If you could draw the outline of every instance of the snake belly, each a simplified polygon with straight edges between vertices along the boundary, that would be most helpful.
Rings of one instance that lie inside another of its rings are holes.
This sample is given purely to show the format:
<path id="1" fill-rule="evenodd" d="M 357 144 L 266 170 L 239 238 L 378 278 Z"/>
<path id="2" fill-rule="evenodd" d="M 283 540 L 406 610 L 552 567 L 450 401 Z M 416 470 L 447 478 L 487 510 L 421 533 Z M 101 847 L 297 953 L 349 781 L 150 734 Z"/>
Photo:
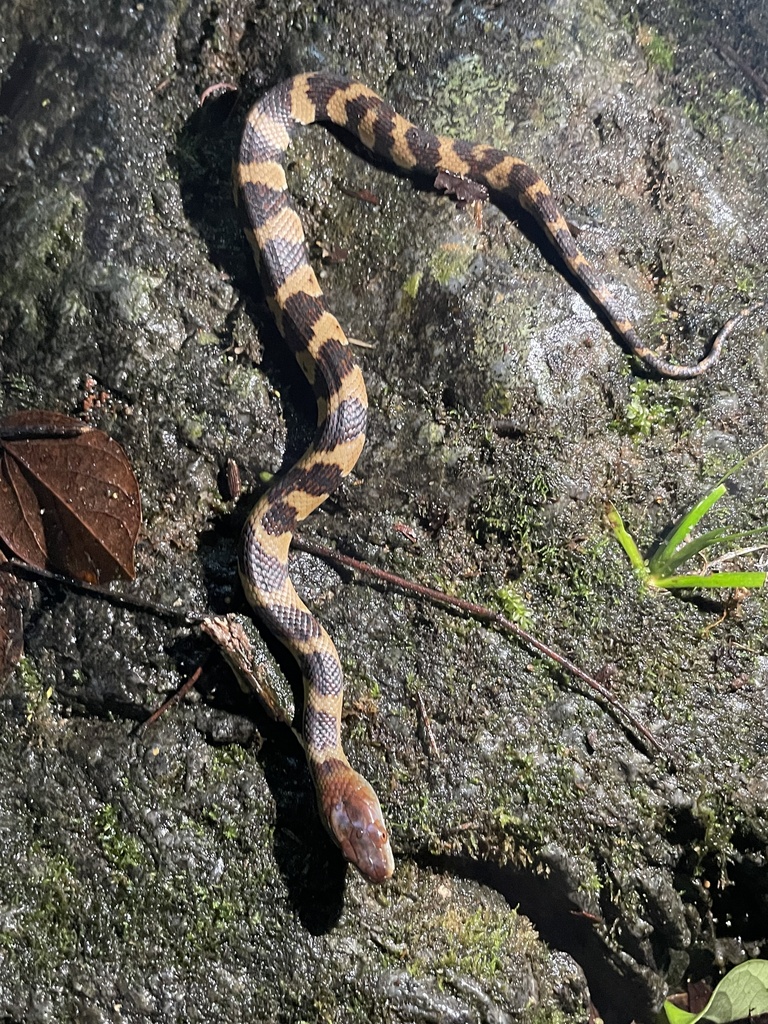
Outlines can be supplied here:
<path id="1" fill-rule="evenodd" d="M 365 85 L 326 73 L 306 73 L 287 80 L 267 92 L 248 114 L 234 171 L 236 197 L 269 303 L 279 329 L 315 392 L 319 424 L 312 444 L 295 465 L 273 483 L 249 515 L 239 546 L 239 571 L 247 599 L 266 627 L 287 646 L 299 665 L 304 681 L 303 739 L 322 820 L 344 854 L 370 881 L 382 882 L 391 876 L 395 864 L 378 798 L 366 780 L 350 766 L 341 744 L 342 668 L 332 640 L 295 591 L 288 572 L 289 545 L 296 526 L 320 506 L 354 467 L 365 441 L 367 398 L 363 378 L 340 325 L 330 311 L 309 261 L 303 227 L 289 197 L 283 159 L 297 127 L 327 121 L 356 137 L 368 150 L 401 172 L 433 176 L 442 172 L 467 178 L 487 188 L 493 202 L 512 199 L 536 220 L 575 283 L 623 347 L 658 374 L 678 378 L 696 377 L 715 363 L 731 323 L 720 331 L 706 356 L 694 365 L 672 364 L 647 347 L 578 248 L 566 222 L 545 182 L 523 161 L 493 147 L 436 136 L 410 123 Z"/>

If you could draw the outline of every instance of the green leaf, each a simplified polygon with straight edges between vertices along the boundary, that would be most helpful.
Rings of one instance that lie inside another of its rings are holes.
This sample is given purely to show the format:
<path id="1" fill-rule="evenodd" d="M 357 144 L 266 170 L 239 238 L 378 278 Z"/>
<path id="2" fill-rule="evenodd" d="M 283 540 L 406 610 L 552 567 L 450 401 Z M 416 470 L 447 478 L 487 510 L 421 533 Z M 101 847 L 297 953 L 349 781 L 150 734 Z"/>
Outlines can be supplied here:
<path id="1" fill-rule="evenodd" d="M 676 1007 L 667 1000 L 664 1004 L 664 1008 L 669 1024 L 730 1024 L 768 1013 L 768 960 L 753 959 L 736 966 L 721 980 L 704 1009 L 699 1014 L 691 1014 Z"/>
<path id="2" fill-rule="evenodd" d="M 668 1024 L 690 1024 L 696 1019 L 697 1015 L 681 1009 L 668 1001 L 665 1001 L 663 1005 L 664 1015 L 665 1013 Z"/>

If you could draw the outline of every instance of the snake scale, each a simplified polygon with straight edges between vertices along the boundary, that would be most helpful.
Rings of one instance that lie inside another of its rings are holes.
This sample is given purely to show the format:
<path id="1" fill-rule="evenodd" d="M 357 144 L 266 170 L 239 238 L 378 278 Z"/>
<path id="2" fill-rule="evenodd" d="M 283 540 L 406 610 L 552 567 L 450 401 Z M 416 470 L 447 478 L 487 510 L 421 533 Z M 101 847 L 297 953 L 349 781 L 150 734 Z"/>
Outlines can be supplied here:
<path id="1" fill-rule="evenodd" d="M 494 148 L 434 135 L 410 123 L 365 85 L 326 73 L 307 73 L 288 79 L 267 92 L 248 114 L 234 171 L 236 198 L 276 324 L 314 390 L 317 403 L 317 434 L 299 461 L 274 481 L 252 510 L 241 535 L 238 562 L 246 597 L 263 624 L 288 648 L 299 665 L 304 681 L 303 740 L 322 820 L 345 857 L 370 881 L 381 882 L 393 875 L 394 860 L 379 801 L 371 786 L 348 762 L 341 744 L 342 670 L 337 651 L 327 632 L 299 597 L 288 574 L 289 545 L 296 526 L 320 506 L 354 467 L 366 440 L 367 400 L 365 385 L 342 328 L 328 308 L 309 261 L 303 228 L 289 196 L 283 159 L 297 127 L 327 121 L 355 137 L 371 152 L 401 172 L 435 177 L 442 172 L 468 179 L 486 188 L 493 202 L 510 198 L 535 219 L 576 284 L 625 348 L 655 373 L 685 379 L 701 374 L 717 360 L 723 342 L 735 320 L 722 327 L 705 358 L 693 365 L 671 364 L 644 345 L 617 303 L 577 247 L 568 226 L 545 182 L 523 161 Z"/>

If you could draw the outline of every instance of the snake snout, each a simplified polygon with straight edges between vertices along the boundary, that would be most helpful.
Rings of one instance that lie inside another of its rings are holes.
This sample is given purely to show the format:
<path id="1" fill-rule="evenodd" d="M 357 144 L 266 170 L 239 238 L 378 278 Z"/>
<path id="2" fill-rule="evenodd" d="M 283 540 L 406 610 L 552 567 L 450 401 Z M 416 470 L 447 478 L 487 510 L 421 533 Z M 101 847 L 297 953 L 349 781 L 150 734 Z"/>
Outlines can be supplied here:
<path id="1" fill-rule="evenodd" d="M 370 882 L 381 883 L 390 878 L 394 871 L 394 859 L 379 802 L 371 786 L 355 772 L 355 778 L 338 797 L 328 817 L 331 833 L 340 847 L 345 858 L 353 864 Z"/>

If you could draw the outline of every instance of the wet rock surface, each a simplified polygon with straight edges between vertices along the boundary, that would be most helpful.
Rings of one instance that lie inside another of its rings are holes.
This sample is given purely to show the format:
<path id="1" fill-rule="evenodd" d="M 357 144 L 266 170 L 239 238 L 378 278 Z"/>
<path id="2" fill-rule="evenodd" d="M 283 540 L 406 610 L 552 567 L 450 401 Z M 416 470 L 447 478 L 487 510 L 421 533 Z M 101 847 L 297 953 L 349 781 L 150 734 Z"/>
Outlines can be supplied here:
<path id="1" fill-rule="evenodd" d="M 669 986 L 717 972 L 764 948 L 768 915 L 765 597 L 752 594 L 721 622 L 722 602 L 643 593 L 602 522 L 604 500 L 613 500 L 644 549 L 766 435 L 766 319 L 756 315 L 730 338 L 720 366 L 692 383 L 654 380 L 632 365 L 536 247 L 536 231 L 486 206 L 479 226 L 472 211 L 359 160 L 322 129 L 312 129 L 291 150 L 289 178 L 331 306 L 361 349 L 372 409 L 368 444 L 355 474 L 305 527 L 306 535 L 410 578 L 516 614 L 531 632 L 600 677 L 664 747 L 658 754 L 612 708 L 509 637 L 412 597 L 350 578 L 306 554 L 295 557 L 295 581 L 338 643 L 347 676 L 346 742 L 351 760 L 376 786 L 390 822 L 399 870 L 381 892 L 347 872 L 318 822 L 302 752 L 212 660 L 197 692 L 145 733 L 136 726 L 203 661 L 210 648 L 191 626 L 51 586 L 36 588 L 26 615 L 26 655 L 0 698 L 0 1007 L 6 1021 L 584 1021 L 590 999 L 608 1024 L 648 1020 Z M 10 6 L 0 41 L 0 413 L 39 407 L 75 414 L 85 409 L 126 448 L 140 477 L 145 521 L 132 594 L 175 609 L 245 612 L 235 581 L 235 538 L 263 475 L 291 462 L 313 431 L 314 403 L 274 330 L 232 207 L 229 171 L 247 101 L 293 71 L 325 68 L 362 77 L 417 123 L 459 137 L 492 142 L 528 160 L 549 182 L 589 259 L 602 268 L 643 335 L 690 361 L 729 315 L 766 292 L 765 22 L 748 3 L 725 20 L 715 5 L 338 3 L 64 3 Z M 766 521 L 765 468 L 745 466 L 722 520 L 742 530 Z M 233 506 L 221 499 L 216 480 L 228 457 L 239 463 L 245 491 Z M 275 682 L 292 673 L 283 655 L 253 634 Z M 201 92 L 220 80 L 240 87 L 198 108 Z"/>

